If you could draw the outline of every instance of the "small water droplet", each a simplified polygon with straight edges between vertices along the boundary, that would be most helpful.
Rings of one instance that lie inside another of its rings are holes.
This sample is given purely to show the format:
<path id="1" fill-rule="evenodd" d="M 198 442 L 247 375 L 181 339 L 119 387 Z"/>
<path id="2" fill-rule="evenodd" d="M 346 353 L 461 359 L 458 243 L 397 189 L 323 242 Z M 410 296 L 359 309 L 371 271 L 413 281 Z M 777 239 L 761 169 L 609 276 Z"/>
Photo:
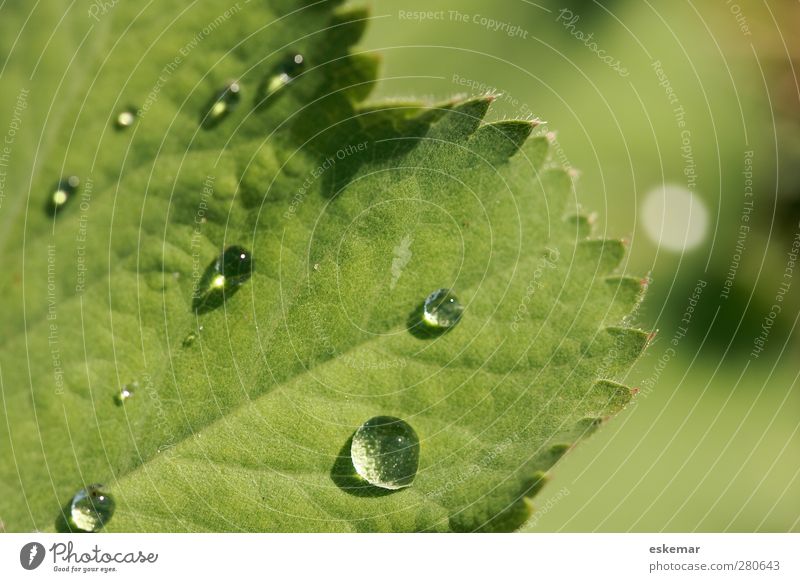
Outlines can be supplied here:
<path id="1" fill-rule="evenodd" d="M 118 405 L 123 405 L 129 398 L 134 397 L 135 391 L 138 387 L 138 382 L 132 382 L 132 383 L 124 385 L 120 390 L 115 396 L 115 400 Z"/>
<path id="2" fill-rule="evenodd" d="M 220 255 L 206 270 L 195 293 L 194 304 L 194 309 L 206 311 L 220 306 L 227 295 L 231 294 L 251 277 L 253 265 L 253 260 L 250 252 L 241 246 L 235 245 L 227 248 Z"/>
<path id="3" fill-rule="evenodd" d="M 288 56 L 279 64 L 267 78 L 263 87 L 264 98 L 268 97 L 288 84 L 303 72 L 305 68 L 305 60 L 302 54 L 296 53 Z"/>
<path id="4" fill-rule="evenodd" d="M 93 484 L 77 492 L 72 499 L 70 506 L 69 524 L 76 530 L 86 532 L 98 532 L 111 518 L 115 509 L 115 504 L 113 498 L 105 492 L 103 484 Z"/>
<path id="5" fill-rule="evenodd" d="M 250 278 L 252 271 L 252 258 L 250 252 L 241 246 L 236 245 L 227 247 L 216 261 L 215 268 L 217 275 L 213 278 L 212 283 L 215 287 L 226 287 L 239 286 L 245 282 Z"/>
<path id="6" fill-rule="evenodd" d="M 69 176 L 60 180 L 48 198 L 46 206 L 49 213 L 54 216 L 67 204 L 77 191 L 80 184 L 80 179 L 76 176 Z"/>
<path id="7" fill-rule="evenodd" d="M 137 113 L 136 109 L 130 107 L 123 110 L 118 113 L 115 119 L 115 127 L 120 130 L 126 129 L 132 126 L 135 122 L 137 117 Z"/>
<path id="8" fill-rule="evenodd" d="M 190 347 L 194 343 L 198 336 L 203 330 L 203 326 L 202 325 L 198 328 L 197 332 L 193 331 L 189 332 L 184 339 L 182 343 L 183 347 Z"/>
<path id="9" fill-rule="evenodd" d="M 237 107 L 241 99 L 241 88 L 238 82 L 232 81 L 220 90 L 217 93 L 211 100 L 205 110 L 201 122 L 201 126 L 206 129 L 214 127 L 220 122 Z"/>
<path id="10" fill-rule="evenodd" d="M 374 486 L 386 489 L 399 489 L 411 485 L 417 472 L 419 460 L 419 439 L 413 428 L 406 422 L 398 418 L 387 416 L 378 416 L 370 419 L 360 426 L 353 437 L 351 447 L 351 458 L 356 472 L 364 479 Z"/>
<path id="11" fill-rule="evenodd" d="M 429 295 L 424 302 L 423 311 L 423 321 L 428 325 L 437 329 L 446 329 L 451 328 L 459 322 L 463 314 L 464 308 L 451 291 L 445 288 L 440 288 Z"/>

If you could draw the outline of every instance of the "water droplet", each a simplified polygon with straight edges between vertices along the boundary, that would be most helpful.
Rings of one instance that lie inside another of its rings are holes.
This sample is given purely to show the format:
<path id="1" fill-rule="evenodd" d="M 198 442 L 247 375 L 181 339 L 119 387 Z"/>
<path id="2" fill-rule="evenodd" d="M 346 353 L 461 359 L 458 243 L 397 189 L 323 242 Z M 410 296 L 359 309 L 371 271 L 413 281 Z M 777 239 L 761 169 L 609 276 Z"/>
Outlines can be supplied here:
<path id="1" fill-rule="evenodd" d="M 135 391 L 138 387 L 138 382 L 134 382 L 129 384 L 124 385 L 120 390 L 115 396 L 115 400 L 118 405 L 123 405 L 129 398 L 134 397 Z"/>
<path id="2" fill-rule="evenodd" d="M 442 288 L 433 292 L 426 298 L 423 308 L 423 321 L 430 326 L 439 329 L 446 329 L 451 328 L 459 322 L 465 309 L 449 289 Z"/>
<path id="3" fill-rule="evenodd" d="M 70 507 L 70 524 L 74 529 L 85 532 L 98 532 L 111 518 L 115 509 L 115 504 L 112 497 L 105 492 L 103 484 L 93 484 L 79 491 L 72 499 Z"/>
<path id="4" fill-rule="evenodd" d="M 58 211 L 66 205 L 76 192 L 80 183 L 80 179 L 76 176 L 70 176 L 60 180 L 49 197 L 46 204 L 48 212 L 55 217 Z"/>
<path id="5" fill-rule="evenodd" d="M 195 341 L 203 329 L 202 325 L 198 328 L 197 332 L 193 331 L 189 332 L 184 339 L 182 343 L 183 347 L 190 347 Z"/>
<path id="6" fill-rule="evenodd" d="M 364 479 L 374 486 L 386 489 L 399 489 L 411 485 L 417 472 L 419 460 L 419 439 L 413 428 L 403 420 L 388 416 L 377 416 L 363 423 L 353 436 L 351 447 L 351 458 L 356 472 Z"/>
<path id="7" fill-rule="evenodd" d="M 252 258 L 250 252 L 241 246 L 228 246 L 216 261 L 215 268 L 218 274 L 213 278 L 212 283 L 215 287 L 229 287 L 241 285 L 250 278 L 252 271 Z"/>
<path id="8" fill-rule="evenodd" d="M 302 54 L 297 53 L 287 56 L 283 62 L 278 65 L 265 82 L 263 90 L 265 98 L 279 90 L 285 86 L 302 73 L 305 68 L 305 60 Z"/>
<path id="9" fill-rule="evenodd" d="M 195 310 L 207 311 L 220 306 L 227 295 L 231 294 L 251 277 L 253 265 L 253 260 L 250 252 L 241 246 L 235 245 L 227 248 L 222 253 L 206 270 L 196 291 L 193 304 Z"/>
<path id="10" fill-rule="evenodd" d="M 132 126 L 135 122 L 137 117 L 137 113 L 136 109 L 132 108 L 126 108 L 118 113 L 115 120 L 115 127 L 120 130 L 126 129 Z"/>
<path id="11" fill-rule="evenodd" d="M 241 100 L 241 88 L 238 82 L 234 81 L 229 83 L 219 91 L 211 100 L 205 110 L 201 122 L 202 127 L 209 129 L 216 126 L 220 122 L 230 113 L 234 110 Z"/>

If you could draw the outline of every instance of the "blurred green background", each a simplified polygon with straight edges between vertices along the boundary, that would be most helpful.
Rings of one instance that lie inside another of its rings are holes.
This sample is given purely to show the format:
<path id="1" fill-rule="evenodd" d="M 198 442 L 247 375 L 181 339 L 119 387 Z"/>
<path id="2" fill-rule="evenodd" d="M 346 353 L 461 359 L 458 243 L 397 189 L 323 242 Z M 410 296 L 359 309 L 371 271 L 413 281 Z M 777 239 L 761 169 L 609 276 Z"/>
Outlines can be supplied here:
<path id="1" fill-rule="evenodd" d="M 597 236 L 623 236 L 631 242 L 627 272 L 651 276 L 650 293 L 636 320 L 642 327 L 659 331 L 653 345 L 628 379 L 643 390 L 632 407 L 559 464 L 553 480 L 537 499 L 538 512 L 528 525 L 528 531 L 800 531 L 800 404 L 798 346 L 794 335 L 800 302 L 800 271 L 786 272 L 793 240 L 798 233 L 800 182 L 800 102 L 794 57 L 800 56 L 800 6 L 795 2 L 661 2 L 510 0 L 505 2 L 404 0 L 373 5 L 371 26 L 362 47 L 384 57 L 383 77 L 374 98 L 402 96 L 442 100 L 458 93 L 501 92 L 492 113 L 495 118 L 533 116 L 546 121 L 541 132 L 554 131 L 559 159 L 581 172 L 576 186 L 577 201 L 597 213 Z M 783 284 L 788 283 L 762 353 L 750 354 Z"/>

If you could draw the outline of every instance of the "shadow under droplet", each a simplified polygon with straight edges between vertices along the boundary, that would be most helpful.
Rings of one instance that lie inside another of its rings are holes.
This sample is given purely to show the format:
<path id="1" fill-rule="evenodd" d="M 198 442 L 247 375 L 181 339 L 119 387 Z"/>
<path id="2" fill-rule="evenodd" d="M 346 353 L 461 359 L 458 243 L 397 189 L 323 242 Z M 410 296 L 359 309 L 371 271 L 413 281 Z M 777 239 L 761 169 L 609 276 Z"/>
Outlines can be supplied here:
<path id="1" fill-rule="evenodd" d="M 270 89 L 270 80 L 275 75 L 268 75 L 259 85 L 254 101 L 254 109 L 260 112 L 271 107 L 277 103 L 286 92 L 284 86 Z"/>
<path id="2" fill-rule="evenodd" d="M 214 288 L 204 293 L 197 293 L 194 297 L 192 303 L 192 310 L 198 314 L 202 314 L 210 312 L 217 309 L 223 305 L 227 297 L 233 295 L 238 288 L 236 287 L 227 290 Z"/>
<path id="3" fill-rule="evenodd" d="M 44 206 L 44 210 L 47 216 L 52 218 L 56 218 L 59 214 L 62 207 L 55 204 L 50 200 L 47 200 Z"/>
<path id="4" fill-rule="evenodd" d="M 426 340 L 438 337 L 448 332 L 451 328 L 440 328 L 432 326 L 425 322 L 423 318 L 424 310 L 424 302 L 421 302 L 409 315 L 406 324 L 408 330 L 411 335 L 419 339 Z"/>
<path id="5" fill-rule="evenodd" d="M 359 497 L 381 497 L 395 493 L 401 489 L 393 490 L 385 489 L 374 486 L 368 483 L 357 474 L 353 465 L 351 454 L 351 447 L 354 433 L 348 439 L 340 451 L 334 464 L 330 472 L 330 476 L 335 485 L 347 494 Z"/>

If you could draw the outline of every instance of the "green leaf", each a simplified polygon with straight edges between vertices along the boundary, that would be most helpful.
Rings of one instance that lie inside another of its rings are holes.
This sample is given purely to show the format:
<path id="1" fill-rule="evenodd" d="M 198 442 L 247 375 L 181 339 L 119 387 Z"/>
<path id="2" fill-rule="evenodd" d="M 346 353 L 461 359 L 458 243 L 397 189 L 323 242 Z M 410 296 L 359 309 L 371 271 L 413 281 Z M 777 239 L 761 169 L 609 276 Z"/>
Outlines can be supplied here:
<path id="1" fill-rule="evenodd" d="M 209 6 L 144 7 L 121 2 L 89 30 L 71 78 L 73 99 L 56 92 L 59 122 L 46 122 L 27 201 L 2 208 L 7 231 L 0 242 L 7 273 L 0 286 L 11 308 L 1 312 L 0 375 L 6 422 L 0 437 L 0 516 L 9 530 L 54 529 L 74 492 L 89 483 L 104 482 L 117 502 L 107 531 L 504 531 L 516 529 L 530 516 L 534 496 L 559 458 L 631 399 L 631 390 L 619 383 L 648 341 L 647 333 L 627 327 L 628 316 L 641 299 L 643 284 L 620 274 L 625 250 L 620 241 L 591 239 L 591 220 L 575 216 L 572 177 L 551 158 L 548 140 L 527 121 L 482 122 L 493 98 L 456 99 L 439 105 L 399 102 L 362 104 L 375 80 L 375 58 L 351 53 L 368 17 L 363 11 L 337 9 L 334 3 L 252 1 L 222 15 Z M 419 469 L 412 487 L 387 492 L 357 478 L 349 458 L 349 439 L 364 421 L 379 414 L 403 418 L 413 426 L 421 441 Z M 222 250 L 234 244 L 251 250 L 255 266 L 250 280 L 209 309 L 194 310 L 193 293 Z M 425 296 L 441 287 L 452 288 L 466 308 L 461 323 L 443 335 L 419 333 L 418 318 Z M 241 104 L 211 129 L 199 127 L 211 98 L 232 78 L 241 84 Z M 81 190 L 53 219 L 41 207 L 62 174 L 82 177 Z M 306 70 L 265 100 L 263 89 L 291 53 L 305 56 Z M 113 131 L 114 114 L 128 103 L 147 108 L 129 131 Z M 133 395 L 120 406 L 114 399 L 122 386 L 136 382 Z M 159 86 L 164 67 L 187 53 Z"/>

